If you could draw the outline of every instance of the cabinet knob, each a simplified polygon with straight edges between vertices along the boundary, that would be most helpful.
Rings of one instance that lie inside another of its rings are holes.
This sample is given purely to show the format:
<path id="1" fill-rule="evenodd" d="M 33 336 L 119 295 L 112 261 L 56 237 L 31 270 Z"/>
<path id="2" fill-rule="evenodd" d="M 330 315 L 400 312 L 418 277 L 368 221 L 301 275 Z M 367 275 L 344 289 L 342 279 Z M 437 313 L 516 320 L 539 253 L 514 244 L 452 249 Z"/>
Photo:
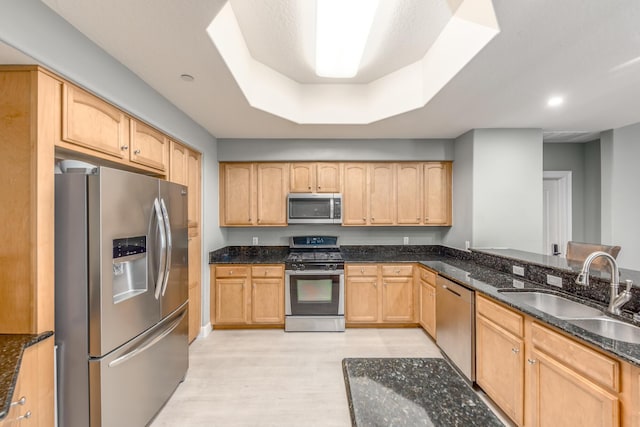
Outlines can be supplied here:
<path id="1" fill-rule="evenodd" d="M 377 283 L 373 283 L 373 287 L 376 288 L 377 288 Z"/>
<path id="2" fill-rule="evenodd" d="M 385 282 L 382 284 L 386 287 L 387 287 L 387 283 Z"/>
<path id="3" fill-rule="evenodd" d="M 427 217 L 425 217 L 425 221 L 429 221 L 429 218 Z"/>
<path id="4" fill-rule="evenodd" d="M 29 419 L 32 415 L 32 413 L 29 409 L 25 414 L 20 416 L 16 418 L 15 417 L 15 421 L 17 421 L 23 419 Z"/>
<path id="5" fill-rule="evenodd" d="M 518 354 L 520 351 L 520 349 L 516 348 L 512 348 L 512 351 L 514 354 Z"/>
<path id="6" fill-rule="evenodd" d="M 534 359 L 527 359 L 528 364 L 532 365 L 536 363 L 537 361 Z"/>
<path id="7" fill-rule="evenodd" d="M 233 270 L 229 270 L 228 274 L 231 275 L 233 272 Z"/>
<path id="8" fill-rule="evenodd" d="M 23 405 L 26 403 L 26 397 L 24 396 L 23 395 L 20 399 L 14 402 L 11 402 L 10 406 Z"/>
<path id="9" fill-rule="evenodd" d="M 254 282 L 253 285 L 252 284 L 254 291 L 256 289 L 256 285 Z"/>
<path id="10" fill-rule="evenodd" d="M 312 187 L 310 186 L 308 186 L 308 188 L 310 191 Z"/>
<path id="11" fill-rule="evenodd" d="M 134 149 L 134 154 L 136 154 L 136 155 L 141 153 L 141 150 L 140 149 L 136 149 L 135 151 Z"/>
<path id="12" fill-rule="evenodd" d="M 396 270 L 395 271 L 396 274 L 400 274 L 400 270 L 398 269 Z"/>
<path id="13" fill-rule="evenodd" d="M 317 189 L 320 190 L 321 188 L 321 186 L 318 186 Z"/>
<path id="14" fill-rule="evenodd" d="M 360 270 L 363 275 L 364 273 L 364 267 L 360 267 L 362 268 Z"/>
<path id="15" fill-rule="evenodd" d="M 364 220 L 362 221 L 366 221 L 366 217 L 361 218 Z"/>
<path id="16" fill-rule="evenodd" d="M 375 221 L 375 218 L 373 217 L 370 219 L 373 221 Z"/>
<path id="17" fill-rule="evenodd" d="M 121 150 L 128 150 L 129 147 L 127 145 L 123 145 L 122 147 L 121 145 Z"/>

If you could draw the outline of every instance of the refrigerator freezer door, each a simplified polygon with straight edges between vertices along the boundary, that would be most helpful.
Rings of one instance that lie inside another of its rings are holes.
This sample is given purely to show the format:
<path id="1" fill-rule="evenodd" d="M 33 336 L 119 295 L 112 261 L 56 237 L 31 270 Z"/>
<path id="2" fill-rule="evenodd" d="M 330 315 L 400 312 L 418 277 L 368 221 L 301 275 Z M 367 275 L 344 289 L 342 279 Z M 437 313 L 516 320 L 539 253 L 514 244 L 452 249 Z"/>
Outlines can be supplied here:
<path id="1" fill-rule="evenodd" d="M 154 201 L 158 195 L 158 180 L 147 176 L 106 168 L 99 168 L 98 174 L 88 176 L 89 254 L 89 356 L 94 357 L 103 356 L 145 331 L 161 320 L 159 300 L 155 296 L 155 273 L 159 253 L 153 231 L 157 228 L 156 216 L 153 210 Z M 136 252 L 136 245 L 145 247 L 143 253 L 127 256 L 130 247 Z"/>
<path id="2" fill-rule="evenodd" d="M 90 426 L 112 427 L 147 425 L 172 394 L 185 375 L 188 367 L 188 325 L 187 306 L 185 305 L 149 331 L 105 357 L 100 359 L 89 360 L 90 393 Z"/>
<path id="3" fill-rule="evenodd" d="M 181 185 L 160 180 L 160 198 L 161 206 L 164 206 L 166 215 L 165 222 L 169 224 L 167 232 L 167 271 L 164 278 L 165 282 L 162 292 L 161 303 L 162 317 L 169 315 L 188 300 L 188 243 L 187 188 Z"/>

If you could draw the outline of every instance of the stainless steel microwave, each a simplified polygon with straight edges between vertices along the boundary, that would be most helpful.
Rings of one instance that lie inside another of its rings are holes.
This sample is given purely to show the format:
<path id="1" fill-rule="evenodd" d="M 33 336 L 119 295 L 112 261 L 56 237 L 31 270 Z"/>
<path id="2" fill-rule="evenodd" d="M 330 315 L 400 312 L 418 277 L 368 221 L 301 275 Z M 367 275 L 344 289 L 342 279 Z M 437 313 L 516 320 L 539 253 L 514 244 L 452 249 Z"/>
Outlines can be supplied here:
<path id="1" fill-rule="evenodd" d="M 290 193 L 287 198 L 288 224 L 342 224 L 342 195 L 338 193 L 323 193 L 317 194 L 313 193 Z"/>

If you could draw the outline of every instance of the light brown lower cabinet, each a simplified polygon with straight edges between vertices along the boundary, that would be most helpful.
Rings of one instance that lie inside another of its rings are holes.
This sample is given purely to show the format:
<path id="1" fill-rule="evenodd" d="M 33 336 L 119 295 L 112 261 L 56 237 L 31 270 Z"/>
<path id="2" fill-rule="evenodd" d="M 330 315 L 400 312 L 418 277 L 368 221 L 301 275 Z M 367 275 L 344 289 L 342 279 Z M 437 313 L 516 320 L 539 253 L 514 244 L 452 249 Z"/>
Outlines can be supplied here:
<path id="1" fill-rule="evenodd" d="M 640 369 L 607 354 L 481 295 L 477 295 L 476 368 L 477 383 L 498 406 L 518 425 L 534 426 L 629 427 L 639 425 L 640 391 Z"/>
<path id="2" fill-rule="evenodd" d="M 213 282 L 211 297 L 211 322 L 215 326 L 270 325 L 280 326 L 284 325 L 284 265 L 263 265 L 255 266 L 240 264 L 235 265 L 211 266 L 211 275 Z"/>
<path id="3" fill-rule="evenodd" d="M 54 337 L 49 337 L 43 341 L 26 348 L 23 353 L 21 365 L 13 395 L 11 400 L 12 404 L 5 418 L 0 421 L 0 427 L 19 426 L 49 427 L 54 425 Z"/>
<path id="4" fill-rule="evenodd" d="M 415 323 L 413 265 L 409 264 L 346 264 L 345 296 L 346 300 L 345 316 L 347 324 L 402 324 Z"/>
<path id="5" fill-rule="evenodd" d="M 436 280 L 437 274 L 423 267 L 419 267 L 419 323 L 432 338 L 436 339 Z"/>

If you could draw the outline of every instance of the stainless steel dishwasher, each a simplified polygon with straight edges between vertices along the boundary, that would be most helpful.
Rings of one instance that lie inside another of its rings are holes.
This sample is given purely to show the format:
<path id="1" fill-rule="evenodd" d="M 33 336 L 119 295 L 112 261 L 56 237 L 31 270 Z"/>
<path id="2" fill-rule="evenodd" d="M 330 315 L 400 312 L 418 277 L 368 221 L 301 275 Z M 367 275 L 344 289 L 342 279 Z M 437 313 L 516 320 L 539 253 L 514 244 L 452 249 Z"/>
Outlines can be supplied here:
<path id="1" fill-rule="evenodd" d="M 436 341 L 443 353 L 471 382 L 475 382 L 475 306 L 474 291 L 468 289 L 438 275 L 436 282 L 437 286 L 436 293 Z"/>

